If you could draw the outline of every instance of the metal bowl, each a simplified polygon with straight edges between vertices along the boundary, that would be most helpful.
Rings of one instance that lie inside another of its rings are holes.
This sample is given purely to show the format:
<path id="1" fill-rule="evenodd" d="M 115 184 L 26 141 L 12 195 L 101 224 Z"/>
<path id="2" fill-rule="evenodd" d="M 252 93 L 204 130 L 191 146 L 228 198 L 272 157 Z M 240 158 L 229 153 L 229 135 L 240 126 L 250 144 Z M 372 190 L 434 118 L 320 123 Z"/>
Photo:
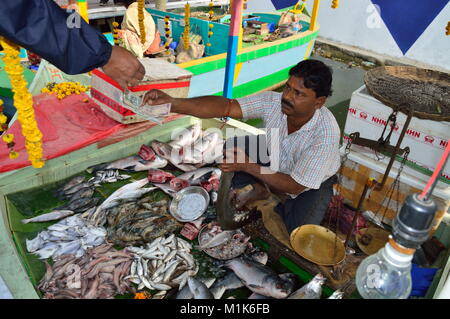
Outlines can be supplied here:
<path id="1" fill-rule="evenodd" d="M 317 225 L 308 224 L 297 228 L 290 234 L 290 242 L 295 252 L 304 258 L 316 264 L 328 266 L 339 264 L 345 257 L 345 250 L 343 242 L 337 237 L 335 233 L 324 227 Z"/>
<path id="2" fill-rule="evenodd" d="M 181 222 L 189 222 L 198 219 L 206 210 L 209 204 L 210 198 L 209 194 L 204 188 L 197 186 L 191 186 L 183 189 L 176 194 L 171 202 L 169 210 L 172 215 L 176 219 Z M 180 210 L 179 204 L 183 199 L 192 194 L 198 194 L 202 196 L 204 200 L 203 206 L 195 211 L 188 212 Z"/>

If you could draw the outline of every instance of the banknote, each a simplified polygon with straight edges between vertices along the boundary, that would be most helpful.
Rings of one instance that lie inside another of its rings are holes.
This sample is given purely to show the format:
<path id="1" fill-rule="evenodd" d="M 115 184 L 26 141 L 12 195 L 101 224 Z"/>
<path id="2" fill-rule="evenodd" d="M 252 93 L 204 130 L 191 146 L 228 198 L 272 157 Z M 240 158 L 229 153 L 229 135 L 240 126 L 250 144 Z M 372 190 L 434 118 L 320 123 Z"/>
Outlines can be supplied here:
<path id="1" fill-rule="evenodd" d="M 138 115 L 146 119 L 157 123 L 162 124 L 163 119 L 170 114 L 171 104 L 169 103 L 157 105 L 143 105 L 143 96 L 136 95 L 128 90 L 126 90 L 123 95 L 123 101 L 127 108 L 128 108 Z"/>

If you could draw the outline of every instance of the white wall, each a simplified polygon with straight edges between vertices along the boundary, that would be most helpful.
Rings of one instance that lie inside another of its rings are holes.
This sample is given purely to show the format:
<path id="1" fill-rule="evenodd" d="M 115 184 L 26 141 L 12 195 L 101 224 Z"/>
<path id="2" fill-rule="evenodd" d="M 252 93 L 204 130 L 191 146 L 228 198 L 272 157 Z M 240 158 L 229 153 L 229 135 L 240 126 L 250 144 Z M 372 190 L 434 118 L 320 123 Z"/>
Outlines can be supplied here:
<path id="1" fill-rule="evenodd" d="M 382 19 L 370 0 L 349 0 L 345 1 L 339 1 L 339 7 L 333 10 L 330 5 L 331 1 L 321 1 L 318 20 L 320 27 L 320 36 L 327 39 L 358 47 L 379 53 L 395 57 L 405 57 L 441 67 L 450 70 L 450 36 L 445 36 L 445 28 L 450 17 L 450 2 L 444 8 L 423 33 L 405 54 L 401 51 Z M 311 13 L 313 1 L 309 1 L 307 6 Z M 433 0 L 423 0 L 431 2 Z M 399 11 L 399 15 L 403 14 Z"/>
<path id="2" fill-rule="evenodd" d="M 322 0 L 320 7 L 318 20 L 320 27 L 320 37 L 334 41 L 394 57 L 405 57 L 450 70 L 450 36 L 445 36 L 445 28 L 450 17 L 450 1 L 405 54 L 401 50 L 370 0 L 341 0 L 337 9 L 331 9 L 331 0 Z M 269 0 L 248 0 L 248 11 L 273 11 L 273 6 Z M 311 13 L 314 0 L 307 0 L 307 8 Z M 432 5 L 432 0 L 423 0 Z"/>

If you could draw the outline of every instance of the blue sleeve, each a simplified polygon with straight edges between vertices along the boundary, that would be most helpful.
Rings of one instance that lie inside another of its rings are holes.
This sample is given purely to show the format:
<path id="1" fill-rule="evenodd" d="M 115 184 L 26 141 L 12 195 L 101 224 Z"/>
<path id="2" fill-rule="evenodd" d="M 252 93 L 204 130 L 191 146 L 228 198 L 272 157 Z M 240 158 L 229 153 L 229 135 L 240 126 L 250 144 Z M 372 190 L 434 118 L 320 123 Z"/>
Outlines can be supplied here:
<path id="1" fill-rule="evenodd" d="M 88 24 L 80 17 L 78 26 L 74 21 L 72 14 L 60 8 L 53 0 L 0 0 L 0 34 L 17 44 L 37 54 L 68 74 L 74 74 L 85 73 L 95 68 L 104 66 L 111 56 L 112 48 L 103 34 Z"/>

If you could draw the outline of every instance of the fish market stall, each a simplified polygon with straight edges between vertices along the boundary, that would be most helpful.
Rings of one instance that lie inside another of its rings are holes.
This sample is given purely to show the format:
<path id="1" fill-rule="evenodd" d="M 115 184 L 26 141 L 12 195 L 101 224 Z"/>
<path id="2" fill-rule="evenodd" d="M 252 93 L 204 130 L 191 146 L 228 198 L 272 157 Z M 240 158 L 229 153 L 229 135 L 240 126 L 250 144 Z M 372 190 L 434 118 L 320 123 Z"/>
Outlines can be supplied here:
<path id="1" fill-rule="evenodd" d="M 209 132 L 225 132 L 227 128 L 239 128 L 233 134 L 260 134 L 260 130 L 231 119 L 224 127 L 222 121 L 214 119 L 205 120 L 184 116 L 156 128 L 151 128 L 140 134 L 102 148 L 97 143 L 48 161 L 40 171 L 27 166 L 1 175 L 1 252 L 1 275 L 15 298 L 164 298 L 225 298 L 229 296 L 259 298 L 263 295 L 275 298 L 285 298 L 303 285 L 290 270 L 275 260 L 267 261 L 267 253 L 252 240 L 244 230 L 223 231 L 217 226 L 214 206 L 220 171 L 212 165 L 196 162 L 194 153 L 184 152 L 184 161 L 178 162 L 170 148 L 193 145 L 195 141 L 214 141 L 207 149 L 222 148 L 223 141 Z M 175 130 L 188 127 L 191 135 L 180 135 L 178 140 L 170 140 Z M 264 274 L 271 276 L 270 286 L 248 289 L 257 286 Z M 324 278 L 320 276 L 314 279 L 321 291 Z M 176 198 L 184 191 L 194 197 Z M 329 296 L 333 291 L 324 286 L 324 295 Z M 243 277 L 253 278 L 254 282 L 242 282 Z M 172 205 L 177 198 L 178 209 Z M 195 239 L 197 233 L 201 235 L 199 241 Z M 201 189 L 194 193 L 189 189 Z"/>

